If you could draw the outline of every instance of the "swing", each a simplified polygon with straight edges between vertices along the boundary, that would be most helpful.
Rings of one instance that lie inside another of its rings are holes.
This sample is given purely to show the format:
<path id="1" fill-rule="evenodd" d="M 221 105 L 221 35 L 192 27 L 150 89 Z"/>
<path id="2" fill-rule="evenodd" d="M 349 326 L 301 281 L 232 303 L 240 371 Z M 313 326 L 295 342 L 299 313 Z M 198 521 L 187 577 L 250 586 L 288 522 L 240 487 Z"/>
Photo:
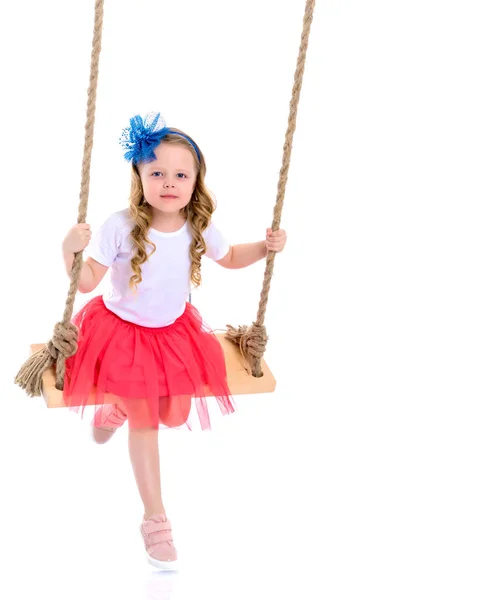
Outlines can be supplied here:
<path id="1" fill-rule="evenodd" d="M 232 395 L 265 393 L 274 391 L 276 384 L 275 379 L 263 358 L 266 347 L 267 337 L 264 321 L 274 265 L 275 252 L 270 251 L 267 256 L 264 278 L 256 320 L 249 326 L 234 327 L 227 325 L 226 333 L 214 333 L 224 350 L 228 385 Z M 83 251 L 75 255 L 71 276 L 71 280 L 62 320 L 55 325 L 52 339 L 46 344 L 34 344 L 30 345 L 31 355 L 18 372 L 15 381 L 31 398 L 42 394 L 48 408 L 66 407 L 62 394 L 66 359 L 77 352 L 77 329 L 71 322 L 82 262 Z M 291 156 L 292 146 L 306 57 L 309 36 L 314 10 L 315 0 L 306 0 L 301 41 L 295 73 L 287 128 L 283 150 L 283 156 L 277 189 L 277 195 L 272 224 L 272 231 L 279 229 Z M 82 169 L 80 197 L 77 222 L 85 224 L 88 203 L 91 157 L 92 152 L 99 59 L 101 48 L 104 0 L 96 0 L 87 111 Z M 114 395 L 107 395 L 104 400 L 105 404 L 118 402 Z M 94 392 L 86 404 L 94 404 Z"/>

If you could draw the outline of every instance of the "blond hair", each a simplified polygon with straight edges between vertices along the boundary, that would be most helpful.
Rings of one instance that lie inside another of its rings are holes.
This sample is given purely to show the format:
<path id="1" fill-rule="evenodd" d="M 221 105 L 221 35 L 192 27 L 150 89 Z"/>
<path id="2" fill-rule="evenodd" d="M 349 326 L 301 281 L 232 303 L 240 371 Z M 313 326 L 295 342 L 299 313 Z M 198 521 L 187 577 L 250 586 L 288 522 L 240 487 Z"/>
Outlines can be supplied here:
<path id="1" fill-rule="evenodd" d="M 192 241 L 190 245 L 189 254 L 191 260 L 190 279 L 195 288 L 201 284 L 201 258 L 206 251 L 206 244 L 202 234 L 210 223 L 215 207 L 214 201 L 205 184 L 206 165 L 203 155 L 199 149 L 200 161 L 192 145 L 184 138 L 174 134 L 175 132 L 185 135 L 181 130 L 172 129 L 170 133 L 162 139 L 161 143 L 179 144 L 189 149 L 194 159 L 196 168 L 196 183 L 189 203 L 181 210 L 181 214 L 186 218 L 192 234 Z M 156 250 L 155 244 L 149 239 L 147 234 L 152 222 L 153 208 L 145 201 L 143 187 L 137 166 L 132 165 L 131 189 L 129 200 L 129 213 L 135 224 L 130 234 L 133 240 L 135 253 L 131 261 L 131 266 L 133 274 L 129 282 L 130 289 L 136 289 L 142 280 L 141 266 Z M 147 254 L 147 244 L 153 249 Z"/>

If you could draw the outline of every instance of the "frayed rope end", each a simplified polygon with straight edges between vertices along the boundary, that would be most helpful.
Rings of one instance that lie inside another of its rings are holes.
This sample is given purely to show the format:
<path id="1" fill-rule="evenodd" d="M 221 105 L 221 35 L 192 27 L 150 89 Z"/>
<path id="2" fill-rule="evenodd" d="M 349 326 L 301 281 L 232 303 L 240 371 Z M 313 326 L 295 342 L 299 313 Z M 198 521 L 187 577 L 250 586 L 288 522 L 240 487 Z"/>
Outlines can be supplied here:
<path id="1" fill-rule="evenodd" d="M 37 397 L 41 395 L 42 389 L 42 377 L 45 371 L 55 362 L 49 350 L 48 346 L 46 346 L 28 358 L 20 369 L 14 380 L 15 384 L 19 385 L 30 397 Z"/>
<path id="2" fill-rule="evenodd" d="M 77 346 L 78 328 L 70 322 L 65 324 L 60 322 L 55 325 L 52 339 L 40 350 L 31 356 L 24 364 L 19 371 L 14 381 L 18 385 L 31 397 L 36 397 L 41 395 L 42 389 L 42 377 L 45 371 L 49 369 L 55 362 L 60 369 L 57 372 L 56 389 L 63 390 L 64 369 L 65 359 L 75 354 L 77 350 Z"/>

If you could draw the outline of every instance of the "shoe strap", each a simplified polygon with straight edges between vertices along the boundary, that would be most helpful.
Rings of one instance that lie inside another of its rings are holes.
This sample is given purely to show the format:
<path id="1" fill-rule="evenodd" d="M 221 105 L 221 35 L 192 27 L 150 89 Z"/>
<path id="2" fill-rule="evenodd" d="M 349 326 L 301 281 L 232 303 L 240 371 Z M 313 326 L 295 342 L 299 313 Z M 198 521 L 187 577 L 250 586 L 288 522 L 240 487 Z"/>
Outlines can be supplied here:
<path id="1" fill-rule="evenodd" d="M 148 520 L 142 523 L 142 533 L 147 547 L 150 547 L 159 543 L 173 542 L 171 529 L 171 525 L 169 521 L 164 522 L 160 522 L 152 520 Z"/>

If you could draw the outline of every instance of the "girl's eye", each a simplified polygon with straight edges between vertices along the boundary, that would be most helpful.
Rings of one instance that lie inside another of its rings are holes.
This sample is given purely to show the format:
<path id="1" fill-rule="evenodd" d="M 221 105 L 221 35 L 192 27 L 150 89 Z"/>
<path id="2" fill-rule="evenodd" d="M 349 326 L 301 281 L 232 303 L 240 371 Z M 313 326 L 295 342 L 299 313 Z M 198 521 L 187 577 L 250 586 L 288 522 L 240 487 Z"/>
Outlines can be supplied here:
<path id="1" fill-rule="evenodd" d="M 162 174 L 162 172 L 158 172 L 153 172 L 152 175 L 154 177 L 161 176 Z M 179 173 L 177 176 L 180 178 L 186 178 L 186 174 L 182 173 Z"/>

